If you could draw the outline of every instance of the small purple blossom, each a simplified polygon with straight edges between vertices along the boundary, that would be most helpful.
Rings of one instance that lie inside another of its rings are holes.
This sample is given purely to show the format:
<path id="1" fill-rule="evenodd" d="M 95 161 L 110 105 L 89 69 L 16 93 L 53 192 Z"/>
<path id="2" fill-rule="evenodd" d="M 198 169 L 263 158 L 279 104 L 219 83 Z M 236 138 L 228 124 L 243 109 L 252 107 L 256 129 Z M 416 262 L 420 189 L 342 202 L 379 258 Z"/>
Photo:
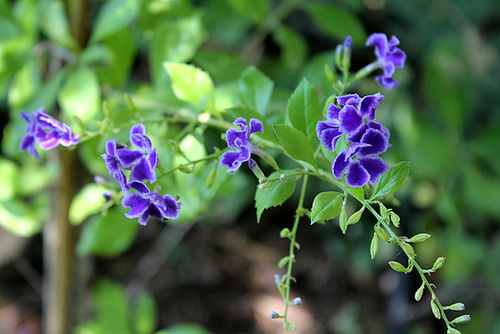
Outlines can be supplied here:
<path id="1" fill-rule="evenodd" d="M 271 312 L 270 313 L 270 318 L 274 319 L 277 318 L 279 317 L 277 316 L 279 316 L 277 312 L 273 311 Z"/>
<path id="2" fill-rule="evenodd" d="M 113 176 L 120 184 L 123 192 L 126 192 L 129 188 L 127 182 L 126 177 L 122 169 L 123 168 L 120 163 L 117 156 L 117 150 L 122 148 L 119 148 L 116 140 L 110 140 L 106 142 L 106 153 L 101 155 L 105 161 L 105 165 L 108 170 L 109 174 Z"/>
<path id="3" fill-rule="evenodd" d="M 38 159 L 39 155 L 35 147 L 35 143 L 38 143 L 40 148 L 44 150 L 50 150 L 55 148 L 59 145 L 67 147 L 77 144 L 81 136 L 73 134 L 69 126 L 57 120 L 46 114 L 44 108 L 40 108 L 39 110 L 30 114 L 23 112 L 21 114 L 24 119 L 28 122 L 26 129 L 28 133 L 22 140 L 20 144 L 20 151 L 26 150 L 32 155 Z"/>
<path id="4" fill-rule="evenodd" d="M 226 140 L 229 148 L 236 148 L 236 150 L 224 152 L 221 158 L 220 164 L 229 167 L 227 173 L 232 173 L 240 167 L 242 163 L 250 160 L 251 153 L 261 153 L 260 149 L 249 142 L 250 135 L 255 132 L 263 132 L 263 125 L 260 120 L 253 118 L 250 121 L 250 127 L 247 126 L 247 122 L 243 117 L 238 117 L 233 124 L 241 126 L 239 130 L 231 128 L 226 131 Z M 254 165 L 252 161 L 252 166 Z"/>
<path id="5" fill-rule="evenodd" d="M 381 174 L 388 170 L 388 165 L 378 156 L 387 150 L 389 143 L 390 131 L 374 120 L 376 108 L 385 96 L 378 93 L 361 98 L 358 94 L 350 94 L 337 97 L 337 105 L 332 104 L 327 108 L 327 121 L 319 121 L 316 128 L 318 137 L 325 148 L 335 151 L 335 144 L 341 136 L 347 135 L 345 140 L 348 148 L 343 151 L 339 152 L 332 164 L 332 172 L 335 178 L 340 179 L 346 174 L 346 183 L 352 187 L 360 187 L 369 182 L 375 184 Z"/>
<path id="6" fill-rule="evenodd" d="M 387 35 L 382 33 L 374 33 L 367 38 L 366 46 L 375 46 L 375 54 L 377 57 L 377 63 L 379 67 L 383 69 L 384 74 L 375 77 L 378 83 L 384 88 L 389 90 L 400 85 L 392 77 L 395 71 L 396 67 L 403 67 L 406 59 L 406 53 L 396 46 L 400 43 L 396 36 L 392 36 L 390 40 L 388 40 Z"/>
<path id="7" fill-rule="evenodd" d="M 388 146 L 388 141 L 384 134 L 378 130 L 374 129 L 368 129 L 359 142 L 352 143 L 347 150 L 341 152 L 335 159 L 332 164 L 332 172 L 336 179 L 340 179 L 346 170 L 346 183 L 352 187 L 361 187 L 369 182 L 373 184 L 377 182 L 379 176 L 388 170 L 388 164 L 379 157 L 378 154 L 385 152 Z"/>
<path id="8" fill-rule="evenodd" d="M 158 163 L 158 156 L 155 148 L 153 149 L 150 139 L 145 134 L 145 126 L 140 123 L 131 128 L 130 133 L 130 141 L 137 149 L 133 150 L 126 147 L 121 148 L 116 150 L 116 157 L 119 163 L 126 169 L 131 168 L 130 180 L 142 181 L 146 180 L 152 183 L 156 181 L 156 176 L 155 169 Z"/>
<path id="9" fill-rule="evenodd" d="M 292 300 L 294 301 L 292 301 L 294 305 L 298 306 L 302 304 L 302 299 L 299 297 L 297 297 Z"/>
<path id="10" fill-rule="evenodd" d="M 130 207 L 130 211 L 124 215 L 128 218 L 138 218 L 139 224 L 146 225 L 150 217 L 154 217 L 162 221 L 166 219 L 175 219 L 179 217 L 179 211 L 181 204 L 173 197 L 167 194 L 164 197 L 158 194 L 150 191 L 148 187 L 144 183 L 137 181 L 130 181 L 128 184 L 131 189 L 136 190 L 128 193 L 123 197 L 122 202 L 123 207 Z"/>

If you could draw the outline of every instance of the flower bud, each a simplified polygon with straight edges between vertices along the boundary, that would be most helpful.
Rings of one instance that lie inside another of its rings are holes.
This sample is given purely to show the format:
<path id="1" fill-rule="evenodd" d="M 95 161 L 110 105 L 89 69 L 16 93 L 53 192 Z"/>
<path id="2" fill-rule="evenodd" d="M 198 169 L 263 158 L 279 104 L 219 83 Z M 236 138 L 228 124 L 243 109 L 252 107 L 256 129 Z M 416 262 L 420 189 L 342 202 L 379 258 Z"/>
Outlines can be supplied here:
<path id="1" fill-rule="evenodd" d="M 376 255 L 378 252 L 379 244 L 379 240 L 376 232 L 374 232 L 373 235 L 370 246 L 370 249 L 371 259 L 374 259 Z"/>
<path id="2" fill-rule="evenodd" d="M 283 228 L 280 232 L 280 237 L 283 238 L 288 238 L 290 235 L 290 230 L 287 228 Z"/>
<path id="3" fill-rule="evenodd" d="M 169 141 L 168 142 L 172 150 L 176 153 L 180 155 L 184 155 L 184 153 L 177 142 L 175 140 L 169 139 Z"/>
<path id="4" fill-rule="evenodd" d="M 273 319 L 278 318 L 278 316 L 279 316 L 277 312 L 273 311 L 270 313 L 270 317 Z"/>
<path id="5" fill-rule="evenodd" d="M 469 322 L 471 320 L 471 316 L 468 314 L 457 317 L 453 320 L 452 321 L 453 324 L 459 324 Z"/>
<path id="6" fill-rule="evenodd" d="M 414 297 L 416 301 L 420 301 L 423 294 L 425 288 L 425 284 L 423 283 L 415 293 Z"/>
<path id="7" fill-rule="evenodd" d="M 397 272 L 405 273 L 409 273 L 411 270 L 411 269 L 404 267 L 401 263 L 394 261 L 390 261 L 389 264 L 392 269 Z"/>
<path id="8" fill-rule="evenodd" d="M 347 215 L 345 207 L 345 205 L 343 205 L 341 211 L 339 219 L 339 225 L 341 229 L 343 234 L 345 234 L 347 229 L 348 224 Z"/>
<path id="9" fill-rule="evenodd" d="M 445 263 L 446 257 L 441 257 L 437 258 L 433 265 L 432 269 L 435 270 L 437 270 L 443 267 L 444 263 Z"/>
<path id="10" fill-rule="evenodd" d="M 435 302 L 434 298 L 432 298 L 430 304 L 433 315 L 438 319 L 442 318 L 441 317 L 441 312 L 439 308 Z"/>
<path id="11" fill-rule="evenodd" d="M 348 225 L 352 225 L 357 223 L 359 222 L 361 217 L 364 210 L 364 207 L 361 208 L 361 209 L 357 211 L 349 217 L 348 221 Z"/>
<path id="12" fill-rule="evenodd" d="M 302 299 L 299 297 L 295 298 L 294 298 L 292 302 L 293 302 L 293 304 L 298 306 L 302 304 Z"/>
<path id="13" fill-rule="evenodd" d="M 465 309 L 465 305 L 462 303 L 454 303 L 454 304 L 447 306 L 444 307 L 445 310 L 459 311 L 463 311 Z"/>
<path id="14" fill-rule="evenodd" d="M 420 233 L 410 238 L 409 241 L 411 243 L 417 243 L 425 241 L 431 237 L 431 235 L 426 233 Z"/>
<path id="15" fill-rule="evenodd" d="M 193 172 L 193 170 L 192 170 L 187 166 L 183 164 L 179 164 L 178 167 L 179 170 L 184 173 L 189 174 Z"/>
<path id="16" fill-rule="evenodd" d="M 280 284 L 282 281 L 282 277 L 280 275 L 276 274 L 274 276 L 275 282 L 276 284 Z"/>

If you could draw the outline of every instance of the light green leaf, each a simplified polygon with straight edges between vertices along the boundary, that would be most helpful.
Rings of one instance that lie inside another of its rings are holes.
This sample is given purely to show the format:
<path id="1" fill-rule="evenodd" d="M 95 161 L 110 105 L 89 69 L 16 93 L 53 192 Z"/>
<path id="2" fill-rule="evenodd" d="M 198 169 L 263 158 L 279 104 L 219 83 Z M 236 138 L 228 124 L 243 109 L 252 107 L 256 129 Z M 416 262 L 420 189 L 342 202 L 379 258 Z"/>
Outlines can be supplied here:
<path id="1" fill-rule="evenodd" d="M 328 220 L 333 219 L 339 215 L 342 207 L 343 198 L 342 194 L 332 191 L 327 192 L 323 192 L 317 195 L 314 200 L 312 205 L 311 214 L 311 224 L 321 220 Z"/>
<path id="2" fill-rule="evenodd" d="M 317 122 L 321 120 L 322 116 L 322 110 L 319 99 L 312 85 L 304 78 L 289 99 L 287 107 L 287 114 L 292 126 L 301 131 L 306 135 L 313 147 L 316 147 L 319 142 L 317 137 L 316 128 Z"/>
<path id="3" fill-rule="evenodd" d="M 138 298 L 137 302 L 135 306 L 135 318 L 134 325 L 135 329 L 134 334 L 149 334 L 153 332 L 156 327 L 157 319 L 157 313 L 155 301 L 153 296 L 149 293 L 143 292 Z"/>
<path id="4" fill-rule="evenodd" d="M 257 209 L 257 217 L 258 223 L 264 210 L 273 207 L 283 204 L 293 193 L 295 189 L 296 182 L 296 178 L 290 177 L 283 181 L 279 181 L 273 182 L 270 186 L 263 189 L 258 188 L 255 194 L 255 206 Z M 278 172 L 274 172 L 268 177 L 271 179 L 275 179 L 280 177 L 280 174 Z"/>
<path id="5" fill-rule="evenodd" d="M 44 221 L 47 217 L 46 212 L 42 215 L 31 207 L 20 201 L 14 200 L 0 201 L 0 225 L 7 230 L 20 236 L 29 237 L 37 233 L 41 230 Z"/>
<path id="6" fill-rule="evenodd" d="M 161 75 L 161 67 L 164 62 L 176 62 L 181 63 L 186 62 L 192 59 L 204 39 L 205 33 L 201 21 L 201 16 L 198 12 L 190 16 L 177 19 L 171 19 L 165 20 L 155 28 L 150 52 L 151 72 L 154 82 L 158 82 Z"/>
<path id="7" fill-rule="evenodd" d="M 358 18 L 354 15 L 332 4 L 324 2 L 307 2 L 305 8 L 314 21 L 324 32 L 337 39 L 342 40 L 347 36 L 351 35 L 355 43 L 363 44 L 366 39 L 366 33 L 363 26 Z"/>
<path id="8" fill-rule="evenodd" d="M 129 219 L 124 216 L 125 209 L 119 206 L 108 211 L 106 216 L 93 216 L 84 226 L 77 245 L 77 253 L 82 256 L 90 255 L 109 256 L 115 256 L 128 248 L 133 241 L 140 226 L 136 219 Z"/>
<path id="9" fill-rule="evenodd" d="M 290 156 L 296 159 L 304 162 L 308 164 L 314 168 L 316 168 L 316 162 L 314 156 L 313 150 L 308 139 L 305 134 L 289 125 L 282 124 L 273 125 L 274 130 L 281 144 Z"/>
<path id="10" fill-rule="evenodd" d="M 100 88 L 97 76 L 94 71 L 86 67 L 80 67 L 71 74 L 59 92 L 59 102 L 63 111 L 69 120 L 73 120 L 74 116 L 78 117 L 85 124 L 93 120 L 99 110 L 101 102 Z"/>
<path id="11" fill-rule="evenodd" d="M 105 2 L 102 8 L 98 14 L 91 38 L 91 43 L 97 42 L 128 26 L 137 16 L 141 1 L 139 0 L 110 0 Z"/>
<path id="12" fill-rule="evenodd" d="M 385 196 L 394 193 L 405 181 L 408 175 L 410 170 L 410 166 L 409 162 L 401 162 L 391 167 L 386 173 L 381 176 L 379 181 L 375 187 L 374 191 L 370 199 L 371 200 Z"/>
<path id="13" fill-rule="evenodd" d="M 269 6 L 269 0 L 226 0 L 232 7 L 236 12 L 248 18 L 254 22 L 254 23 L 258 23 L 262 22 L 265 18 L 268 12 Z"/>
<path id="14" fill-rule="evenodd" d="M 70 206 L 69 213 L 69 218 L 71 223 L 76 225 L 80 224 L 87 218 L 91 215 L 98 213 L 106 201 L 103 194 L 106 188 L 99 184 L 91 183 L 84 186 L 80 191 L 73 199 Z"/>
<path id="15" fill-rule="evenodd" d="M 355 187 L 357 188 L 350 187 L 348 186 L 349 191 L 352 196 L 362 202 L 364 201 L 364 191 L 363 187 Z"/>
<path id="16" fill-rule="evenodd" d="M 254 67 L 250 67 L 243 72 L 239 81 L 240 99 L 243 105 L 251 109 L 257 110 L 261 115 L 265 115 L 268 104 L 270 100 L 274 85 L 273 81 Z"/>
<path id="17" fill-rule="evenodd" d="M 210 109 L 214 107 L 213 95 L 214 93 L 214 85 L 210 76 L 204 71 L 192 65 L 182 63 L 166 62 L 162 64 L 167 71 L 171 80 L 173 90 L 177 98 L 190 104 L 202 111 L 205 107 Z"/>
<path id="18" fill-rule="evenodd" d="M 125 291 L 121 286 L 106 280 L 102 280 L 95 286 L 93 302 L 95 310 L 95 320 L 103 333 L 112 334 L 131 334 L 130 322 L 129 305 Z"/>

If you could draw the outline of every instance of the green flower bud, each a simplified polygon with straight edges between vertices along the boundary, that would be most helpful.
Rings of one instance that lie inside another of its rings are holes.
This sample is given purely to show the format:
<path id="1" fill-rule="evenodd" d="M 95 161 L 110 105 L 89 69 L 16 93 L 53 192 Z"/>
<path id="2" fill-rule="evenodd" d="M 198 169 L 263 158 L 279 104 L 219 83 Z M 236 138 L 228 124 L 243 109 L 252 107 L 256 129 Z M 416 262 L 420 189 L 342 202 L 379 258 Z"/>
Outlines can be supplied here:
<path id="1" fill-rule="evenodd" d="M 340 215 L 339 220 L 339 225 L 341 229 L 343 234 L 345 234 L 347 229 L 348 224 L 347 215 L 345 207 L 345 205 L 343 205 Z"/>
<path id="2" fill-rule="evenodd" d="M 411 271 L 411 269 L 404 267 L 401 263 L 394 261 L 390 261 L 389 264 L 392 269 L 397 272 L 406 273 L 412 272 Z"/>
<path id="3" fill-rule="evenodd" d="M 375 233 L 374 231 L 373 236 L 371 241 L 370 250 L 371 259 L 374 259 L 378 251 L 379 247 L 379 241 L 376 231 Z"/>
<path id="4" fill-rule="evenodd" d="M 330 68 L 326 63 L 324 67 L 326 75 L 329 81 L 333 84 L 335 84 L 335 75 L 331 68 Z"/>
<path id="5" fill-rule="evenodd" d="M 441 313 L 439 308 L 435 302 L 434 298 L 432 298 L 430 304 L 433 315 L 438 319 L 442 318 L 441 317 Z"/>
<path id="6" fill-rule="evenodd" d="M 290 231 L 288 228 L 283 228 L 280 233 L 280 237 L 283 238 L 287 238 L 289 237 L 291 232 Z"/>
<path id="7" fill-rule="evenodd" d="M 388 242 L 388 237 L 386 233 L 383 229 L 379 224 L 378 224 L 374 226 L 375 231 L 380 238 L 386 242 Z"/>
<path id="8" fill-rule="evenodd" d="M 450 327 L 449 329 L 448 327 L 447 334 L 460 334 L 462 333 L 458 330 Z"/>
<path id="9" fill-rule="evenodd" d="M 210 189 L 212 186 L 215 180 L 217 172 L 217 168 L 214 168 L 210 173 L 207 179 L 206 184 L 206 189 Z"/>
<path id="10" fill-rule="evenodd" d="M 179 164 L 178 167 L 179 170 L 184 173 L 189 174 L 193 172 L 193 170 L 191 170 L 188 166 L 181 164 Z"/>
<path id="11" fill-rule="evenodd" d="M 401 247 L 410 258 L 414 259 L 415 257 L 415 252 L 412 246 L 409 244 L 405 242 L 402 242 L 401 245 Z"/>
<path id="12" fill-rule="evenodd" d="M 172 150 L 176 153 L 180 155 L 184 155 L 184 153 L 177 142 L 175 140 L 169 139 L 169 141 L 168 142 Z"/>
<path id="13" fill-rule="evenodd" d="M 364 207 L 361 208 L 361 209 L 357 211 L 349 217 L 347 224 L 350 225 L 351 225 L 355 224 L 359 222 L 363 212 L 364 211 Z"/>
<path id="14" fill-rule="evenodd" d="M 424 242 L 425 241 L 431 237 L 431 235 L 426 233 L 421 233 L 414 236 L 409 239 L 409 242 L 414 243 Z"/>
<path id="15" fill-rule="evenodd" d="M 445 263 L 446 257 L 440 257 L 438 258 L 437 258 L 433 265 L 432 270 L 437 270 L 443 267 L 444 263 Z"/>
<path id="16" fill-rule="evenodd" d="M 453 320 L 452 321 L 453 324 L 459 324 L 469 322 L 471 320 L 471 316 L 467 314 L 458 317 Z"/>
<path id="17" fill-rule="evenodd" d="M 391 221 L 395 227 L 399 227 L 400 223 L 400 218 L 396 213 L 392 212 L 391 211 L 390 216 Z"/>
<path id="18" fill-rule="evenodd" d="M 425 288 L 425 284 L 423 283 L 415 293 L 414 297 L 416 301 L 420 301 L 423 294 Z"/>
<path id="19" fill-rule="evenodd" d="M 445 310 L 459 311 L 463 311 L 465 309 L 465 305 L 462 303 L 454 303 L 454 304 L 447 306 L 444 307 Z"/>

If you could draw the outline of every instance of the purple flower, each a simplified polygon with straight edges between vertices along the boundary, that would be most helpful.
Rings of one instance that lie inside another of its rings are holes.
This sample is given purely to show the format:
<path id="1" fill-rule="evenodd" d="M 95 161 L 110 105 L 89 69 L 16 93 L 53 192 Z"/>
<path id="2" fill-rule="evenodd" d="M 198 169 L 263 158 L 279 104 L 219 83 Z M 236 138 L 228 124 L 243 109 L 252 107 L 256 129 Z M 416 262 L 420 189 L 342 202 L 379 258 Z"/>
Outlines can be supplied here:
<path id="1" fill-rule="evenodd" d="M 397 47 L 396 46 L 400 43 L 397 37 L 392 36 L 390 41 L 384 33 L 374 33 L 367 38 L 366 46 L 374 46 L 377 59 L 378 66 L 383 69 L 384 74 L 375 77 L 378 83 L 384 88 L 389 90 L 399 85 L 399 83 L 392 78 L 396 67 L 404 67 L 404 63 L 406 59 L 406 53 Z"/>
<path id="2" fill-rule="evenodd" d="M 116 149 L 115 156 L 120 165 L 126 169 L 131 168 L 130 180 L 142 181 L 146 180 L 152 183 L 156 181 L 156 176 L 155 169 L 158 163 L 158 156 L 155 148 L 153 149 L 150 139 L 145 134 L 145 126 L 140 123 L 130 129 L 130 142 L 137 148 L 136 150 L 130 149 L 127 147 Z"/>
<path id="3" fill-rule="evenodd" d="M 379 176 L 388 170 L 388 165 L 377 155 L 386 151 L 388 147 L 388 140 L 384 133 L 376 129 L 370 128 L 363 135 L 360 141 L 352 143 L 347 150 L 341 152 L 334 160 L 332 166 L 332 171 L 335 178 L 340 179 L 346 170 L 346 183 L 352 187 L 361 187 L 369 182 L 373 184 L 377 182 Z"/>
<path id="4" fill-rule="evenodd" d="M 125 192 L 129 189 L 126 178 L 122 169 L 123 168 L 118 160 L 117 154 L 117 150 L 122 149 L 117 147 L 117 140 L 110 140 L 106 142 L 106 153 L 101 155 L 105 161 L 105 166 L 107 167 L 109 174 L 113 176 L 120 184 L 123 192 Z"/>
<path id="5" fill-rule="evenodd" d="M 316 130 L 318 138 L 324 147 L 332 151 L 336 150 L 335 149 L 335 145 L 339 138 L 344 134 L 339 128 L 339 113 L 341 109 L 333 103 L 328 106 L 326 117 L 327 117 L 327 121 L 320 121 L 317 123 Z"/>
<path id="6" fill-rule="evenodd" d="M 239 130 L 231 128 L 226 131 L 226 140 L 229 148 L 236 148 L 236 151 L 227 151 L 222 155 L 220 164 L 229 167 L 227 173 L 232 173 L 240 167 L 242 163 L 250 160 L 251 153 L 256 153 L 260 155 L 262 153 L 260 149 L 249 142 L 250 135 L 255 132 L 263 132 L 263 125 L 260 120 L 253 118 L 249 121 L 251 126 L 247 127 L 247 122 L 243 117 L 238 117 L 233 124 L 241 126 Z"/>
<path id="7" fill-rule="evenodd" d="M 130 211 L 124 215 L 128 218 L 138 218 L 138 222 L 142 225 L 146 225 L 150 217 L 155 217 L 161 221 L 168 219 L 174 219 L 178 218 L 181 204 L 173 197 L 167 194 L 164 196 L 149 191 L 148 187 L 144 183 L 137 181 L 130 181 L 128 184 L 130 188 L 136 190 L 136 192 L 131 191 L 124 196 L 121 203 L 122 203 L 123 207 L 130 207 Z"/>
<path id="8" fill-rule="evenodd" d="M 50 150 L 56 148 L 59 144 L 67 147 L 78 143 L 80 136 L 73 134 L 69 126 L 51 117 L 45 113 L 44 108 L 40 108 L 39 110 L 30 114 L 22 112 L 22 116 L 28 123 L 26 130 L 28 133 L 22 140 L 20 144 L 20 151 L 26 150 L 35 157 L 39 159 L 39 155 L 35 147 L 35 142 L 39 144 L 40 148 L 44 150 Z"/>

